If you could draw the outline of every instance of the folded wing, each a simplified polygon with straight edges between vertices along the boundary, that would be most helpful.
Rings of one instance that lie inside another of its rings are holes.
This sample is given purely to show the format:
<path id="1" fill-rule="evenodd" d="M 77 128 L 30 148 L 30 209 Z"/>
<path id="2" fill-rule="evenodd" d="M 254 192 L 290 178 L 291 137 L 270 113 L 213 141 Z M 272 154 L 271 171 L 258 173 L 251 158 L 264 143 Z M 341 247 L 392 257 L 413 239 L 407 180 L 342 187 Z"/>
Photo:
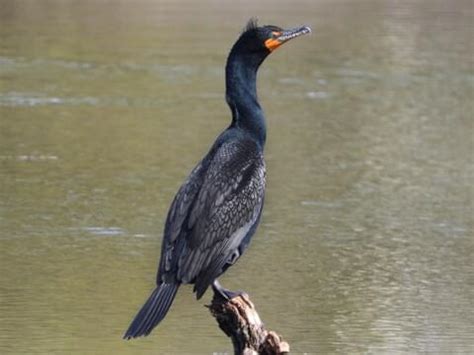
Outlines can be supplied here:
<path id="1" fill-rule="evenodd" d="M 166 224 L 158 280 L 162 282 L 171 279 L 180 283 L 195 283 L 195 290 L 199 299 L 208 287 L 225 269 L 228 264 L 233 262 L 242 254 L 257 223 L 262 210 L 265 186 L 265 165 L 262 154 L 256 143 L 250 139 L 238 139 L 221 145 L 196 167 L 178 192 L 171 207 Z"/>

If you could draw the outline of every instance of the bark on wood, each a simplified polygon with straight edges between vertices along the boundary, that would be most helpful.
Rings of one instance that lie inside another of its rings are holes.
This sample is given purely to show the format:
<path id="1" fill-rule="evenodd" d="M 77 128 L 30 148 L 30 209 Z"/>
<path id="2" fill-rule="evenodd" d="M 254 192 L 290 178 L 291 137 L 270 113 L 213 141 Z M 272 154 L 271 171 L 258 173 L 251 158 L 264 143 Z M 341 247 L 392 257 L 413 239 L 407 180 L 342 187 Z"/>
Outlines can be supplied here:
<path id="1" fill-rule="evenodd" d="M 211 305 L 209 306 L 211 313 L 216 319 L 222 331 L 232 339 L 235 355 L 253 355 L 257 354 L 266 355 L 286 354 L 289 353 L 289 344 L 286 342 L 275 332 L 266 330 L 253 304 L 250 300 L 248 295 L 244 293 L 229 300 L 224 299 L 215 293 Z"/>

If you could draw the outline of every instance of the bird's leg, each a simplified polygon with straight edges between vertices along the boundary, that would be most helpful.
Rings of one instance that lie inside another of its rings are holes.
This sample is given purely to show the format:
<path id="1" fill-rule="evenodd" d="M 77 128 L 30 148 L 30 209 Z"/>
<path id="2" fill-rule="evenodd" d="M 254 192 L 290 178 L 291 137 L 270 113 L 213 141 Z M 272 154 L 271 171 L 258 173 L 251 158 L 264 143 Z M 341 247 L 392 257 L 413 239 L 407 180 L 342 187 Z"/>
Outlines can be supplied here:
<path id="1" fill-rule="evenodd" d="M 232 291 L 225 288 L 221 285 L 217 279 L 215 279 L 212 285 L 212 286 L 215 296 L 219 296 L 223 298 L 228 301 L 234 298 L 243 294 L 245 293 L 241 291 Z"/>

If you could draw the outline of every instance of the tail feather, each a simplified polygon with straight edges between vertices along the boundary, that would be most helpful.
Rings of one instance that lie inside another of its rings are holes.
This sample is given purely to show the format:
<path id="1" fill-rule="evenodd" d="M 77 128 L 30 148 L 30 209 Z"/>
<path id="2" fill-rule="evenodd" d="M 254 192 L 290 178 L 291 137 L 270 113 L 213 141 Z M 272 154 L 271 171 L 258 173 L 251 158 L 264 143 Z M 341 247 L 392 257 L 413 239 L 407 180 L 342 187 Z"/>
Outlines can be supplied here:
<path id="1" fill-rule="evenodd" d="M 129 339 L 141 336 L 147 336 L 158 324 L 166 315 L 173 301 L 180 284 L 169 284 L 163 283 L 156 287 L 146 302 L 135 317 L 125 334 L 124 339 Z"/>

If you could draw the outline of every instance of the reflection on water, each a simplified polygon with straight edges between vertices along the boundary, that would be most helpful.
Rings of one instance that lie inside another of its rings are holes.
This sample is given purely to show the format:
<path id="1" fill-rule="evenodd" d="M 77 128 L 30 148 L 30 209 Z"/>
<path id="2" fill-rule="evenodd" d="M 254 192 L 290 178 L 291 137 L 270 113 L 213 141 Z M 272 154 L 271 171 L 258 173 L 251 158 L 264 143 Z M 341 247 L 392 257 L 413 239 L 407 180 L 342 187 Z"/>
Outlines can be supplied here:
<path id="1" fill-rule="evenodd" d="M 121 341 L 122 333 L 152 287 L 165 214 L 178 185 L 228 122 L 229 114 L 223 99 L 223 68 L 228 49 L 249 16 L 261 15 L 262 22 L 288 26 L 307 24 L 313 27 L 313 35 L 289 44 L 268 58 L 259 75 L 259 94 L 268 118 L 268 193 L 262 224 L 246 256 L 221 280 L 229 288 L 247 290 L 268 326 L 282 334 L 296 353 L 390 353 L 397 352 L 474 353 L 473 208 L 472 184 L 473 170 L 472 96 L 473 92 L 472 5 L 469 1 L 373 1 L 228 3 L 217 8 L 213 2 L 164 2 L 29 2 L 5 0 L 0 9 L 0 297 L 0 353 L 207 353 L 231 351 L 231 346 L 203 306 L 209 299 L 196 303 L 189 287 L 184 287 L 165 321 L 146 339 L 129 342 Z"/>

